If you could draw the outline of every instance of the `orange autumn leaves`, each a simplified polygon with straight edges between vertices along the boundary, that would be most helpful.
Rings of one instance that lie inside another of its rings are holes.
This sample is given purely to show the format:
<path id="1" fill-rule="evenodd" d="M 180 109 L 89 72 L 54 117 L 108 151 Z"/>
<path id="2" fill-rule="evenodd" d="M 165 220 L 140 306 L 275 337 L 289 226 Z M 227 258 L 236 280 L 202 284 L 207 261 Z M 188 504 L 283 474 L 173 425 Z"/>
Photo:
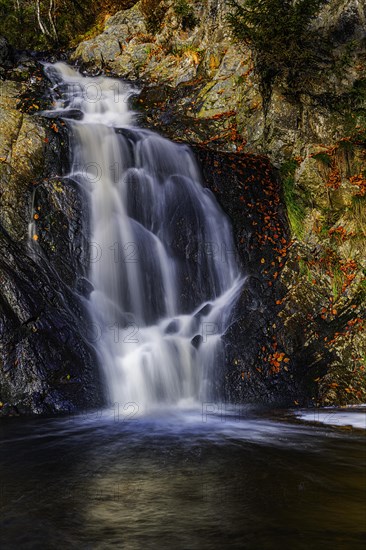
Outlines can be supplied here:
<path id="1" fill-rule="evenodd" d="M 326 187 L 336 190 L 340 187 L 342 182 L 339 168 L 337 166 L 333 165 L 328 177 L 326 184 Z"/>
<path id="2" fill-rule="evenodd" d="M 239 199 L 247 205 L 247 209 L 256 213 L 252 216 L 253 235 L 255 239 L 249 248 L 262 250 L 263 255 L 259 260 L 263 276 L 267 278 L 267 284 L 271 288 L 280 275 L 281 271 L 285 264 L 289 250 L 293 242 L 287 238 L 286 230 L 280 215 L 281 207 L 281 196 L 278 184 L 265 160 L 262 166 L 264 170 L 259 183 L 263 196 L 256 199 L 249 193 L 247 199 L 245 194 Z M 256 367 L 259 373 L 266 372 L 271 375 L 276 375 L 283 371 L 289 371 L 290 358 L 281 349 L 274 335 L 270 347 L 263 346 L 260 353 L 262 366 Z M 244 192 L 250 190 L 251 185 L 256 183 L 256 178 L 254 174 L 246 178 L 243 188 Z M 277 300 L 275 305 L 280 305 L 283 300 Z"/>
<path id="3" fill-rule="evenodd" d="M 288 370 L 287 364 L 290 363 L 290 358 L 286 356 L 285 352 L 277 350 L 277 343 L 275 340 L 272 345 L 273 351 L 267 355 L 263 357 L 263 361 L 269 365 L 269 372 L 272 374 L 278 374 L 282 369 L 286 371 Z M 262 348 L 262 352 L 266 352 L 266 348 L 264 345 Z M 261 373 L 261 369 L 256 369 L 260 371 Z"/>
<path id="4" fill-rule="evenodd" d="M 333 237 L 339 244 L 345 242 L 350 238 L 355 236 L 355 232 L 347 232 L 347 231 L 343 226 L 339 226 L 329 230 L 328 235 L 329 233 L 329 237 Z"/>
<path id="5" fill-rule="evenodd" d="M 351 138 L 343 138 L 336 144 L 330 147 L 324 148 L 324 152 L 312 154 L 309 156 L 320 160 L 326 167 L 327 165 L 326 187 L 333 190 L 337 190 L 341 187 L 342 181 L 341 167 L 342 163 L 342 155 L 339 155 L 341 145 L 345 143 L 351 143 Z M 366 196 L 366 178 L 364 173 L 361 173 L 348 177 L 351 184 L 359 187 L 359 190 L 355 196 Z"/>
<path id="6" fill-rule="evenodd" d="M 334 281 L 336 272 L 342 275 L 342 285 L 340 289 L 342 294 L 346 291 L 356 277 L 360 269 L 360 266 L 355 259 L 341 259 L 334 250 L 330 248 L 326 248 L 322 257 L 318 259 L 316 258 L 306 260 L 307 267 L 317 269 L 321 274 L 325 274 Z M 337 227 L 329 231 L 329 235 L 335 238 L 339 244 L 347 240 L 354 235 L 352 232 L 348 233 L 341 227 Z M 301 260 L 300 256 L 298 256 L 297 260 Z M 318 283 L 314 279 L 313 284 Z"/>
<path id="7" fill-rule="evenodd" d="M 341 261 L 340 264 L 340 269 L 344 276 L 344 281 L 342 287 L 342 293 L 345 292 L 355 278 L 357 273 L 358 267 L 357 262 L 354 260 L 349 260 L 345 261 Z"/>
<path id="8" fill-rule="evenodd" d="M 363 333 L 365 329 L 365 324 L 363 318 L 355 317 L 357 318 L 350 319 L 347 323 L 343 331 L 338 331 L 333 334 L 332 338 L 324 337 L 324 341 L 326 346 L 330 347 L 341 337 L 343 337 L 351 339 L 357 333 Z"/>
<path id="9" fill-rule="evenodd" d="M 356 194 L 356 196 L 362 196 L 362 197 L 366 195 L 366 179 L 362 174 L 358 174 L 350 177 L 349 180 L 352 185 L 356 185 L 359 189 L 359 190 Z"/>
<path id="10" fill-rule="evenodd" d="M 274 353 L 270 355 L 269 354 L 268 358 L 263 359 L 268 361 L 270 365 L 270 371 L 274 374 L 280 372 L 281 368 L 281 363 L 285 363 L 285 364 L 290 362 L 290 359 L 286 356 L 284 352 L 274 352 Z M 286 366 L 283 366 L 284 370 L 288 370 Z"/>

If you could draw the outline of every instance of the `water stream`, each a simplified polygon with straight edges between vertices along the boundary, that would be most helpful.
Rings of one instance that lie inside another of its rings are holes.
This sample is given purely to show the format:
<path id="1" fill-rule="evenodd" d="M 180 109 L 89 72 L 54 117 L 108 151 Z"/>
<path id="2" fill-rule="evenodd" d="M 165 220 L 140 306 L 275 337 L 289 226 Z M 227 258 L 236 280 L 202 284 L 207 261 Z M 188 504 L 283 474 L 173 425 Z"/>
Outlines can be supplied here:
<path id="1" fill-rule="evenodd" d="M 86 78 L 65 64 L 46 65 L 46 71 L 53 84 L 55 102 L 54 113 L 67 119 L 71 134 L 72 166 L 69 176 L 88 191 L 91 223 L 91 264 L 90 279 L 94 289 L 90 298 L 90 309 L 98 339 L 98 348 L 111 402 L 132 403 L 142 412 L 165 404 L 186 405 L 216 397 L 217 382 L 221 376 L 224 357 L 221 338 L 231 321 L 233 307 L 241 289 L 243 278 L 237 263 L 230 224 L 210 191 L 202 187 L 198 168 L 188 147 L 171 142 L 150 131 L 136 127 L 128 102 L 133 90 L 129 84 L 108 78 Z"/>

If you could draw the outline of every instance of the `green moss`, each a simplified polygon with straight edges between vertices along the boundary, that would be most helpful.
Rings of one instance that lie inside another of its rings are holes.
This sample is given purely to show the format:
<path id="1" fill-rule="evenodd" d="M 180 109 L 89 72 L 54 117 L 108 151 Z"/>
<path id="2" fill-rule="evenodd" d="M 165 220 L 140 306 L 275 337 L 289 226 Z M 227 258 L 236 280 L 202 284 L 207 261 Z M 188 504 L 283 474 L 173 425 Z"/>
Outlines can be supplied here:
<path id="1" fill-rule="evenodd" d="M 333 274 L 332 281 L 332 287 L 333 297 L 335 301 L 339 296 L 341 294 L 344 281 L 344 275 L 340 268 L 340 264 L 336 263 L 333 267 L 332 274 Z"/>
<path id="2" fill-rule="evenodd" d="M 366 79 L 360 79 L 354 82 L 352 89 L 349 94 L 351 99 L 354 106 L 363 106 L 363 105 L 366 100 Z"/>
<path id="3" fill-rule="evenodd" d="M 296 161 L 291 159 L 285 162 L 280 168 L 280 172 L 282 179 L 283 191 L 284 199 L 291 228 L 293 234 L 300 240 L 304 237 L 304 221 L 306 212 L 304 203 L 296 188 L 295 179 L 295 172 L 298 165 Z"/>
<path id="4" fill-rule="evenodd" d="M 338 147 L 340 151 L 342 151 L 346 153 L 350 153 L 354 152 L 355 148 L 355 145 L 351 140 L 347 139 L 343 139 L 345 140 L 340 140 L 338 143 Z"/>
<path id="5" fill-rule="evenodd" d="M 364 108 L 357 105 L 352 94 L 347 94 L 341 98 L 337 98 L 336 103 L 330 106 L 335 112 L 339 113 L 340 109 L 344 113 L 343 120 L 344 135 L 349 136 L 349 141 L 344 140 L 339 142 L 339 147 L 344 148 L 348 148 L 355 147 L 355 145 L 366 145 L 366 96 L 365 99 Z"/>
<path id="6" fill-rule="evenodd" d="M 289 159 L 282 164 L 280 168 L 280 172 L 282 177 L 284 178 L 285 177 L 290 176 L 294 177 L 298 164 L 294 159 Z"/>
<path id="7" fill-rule="evenodd" d="M 362 279 L 357 290 L 357 292 L 356 301 L 359 303 L 365 303 L 366 301 L 366 270 L 363 271 L 365 279 L 364 277 L 363 281 Z"/>
<path id="8" fill-rule="evenodd" d="M 352 217 L 356 220 L 359 227 L 362 231 L 366 232 L 366 196 L 358 195 L 354 195 L 351 200 L 351 207 Z"/>
<path id="9" fill-rule="evenodd" d="M 184 44 L 186 45 L 178 46 L 174 46 L 169 52 L 176 56 L 180 57 L 186 54 L 192 53 L 193 54 L 202 55 L 202 49 L 199 48 L 190 44 Z"/>
<path id="10" fill-rule="evenodd" d="M 352 197 L 352 206 L 356 206 L 358 208 L 365 209 L 366 207 L 366 195 L 362 195 L 358 194 Z M 363 174 L 364 176 L 364 171 Z"/>
<path id="11" fill-rule="evenodd" d="M 332 164 L 332 159 L 330 155 L 329 154 L 320 152 L 320 153 L 315 154 L 314 153 L 313 158 L 321 162 L 328 167 L 330 167 Z"/>
<path id="12" fill-rule="evenodd" d="M 197 25 L 197 20 L 194 14 L 193 7 L 185 0 L 175 0 L 173 7 L 175 13 L 180 19 L 183 30 L 192 29 Z"/>
<path id="13" fill-rule="evenodd" d="M 323 223 L 323 224 L 320 229 L 319 233 L 319 237 L 323 239 L 328 238 L 329 238 L 329 232 L 332 226 L 327 223 Z"/>

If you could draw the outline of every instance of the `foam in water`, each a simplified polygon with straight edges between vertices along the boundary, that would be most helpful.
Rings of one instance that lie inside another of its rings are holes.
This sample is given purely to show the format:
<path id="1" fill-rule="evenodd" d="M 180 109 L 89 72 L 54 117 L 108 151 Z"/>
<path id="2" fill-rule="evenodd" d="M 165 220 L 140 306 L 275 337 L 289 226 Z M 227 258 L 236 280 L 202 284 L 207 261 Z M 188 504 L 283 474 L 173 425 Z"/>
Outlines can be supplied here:
<path id="1" fill-rule="evenodd" d="M 100 336 L 97 343 L 111 401 L 120 403 L 135 402 L 142 411 L 160 404 L 187 404 L 214 397 L 216 381 L 224 359 L 222 337 L 231 322 L 233 308 L 240 293 L 242 279 L 235 255 L 230 225 L 210 191 L 202 187 L 194 159 L 188 147 L 175 144 L 150 131 L 133 127 L 133 114 L 128 107 L 128 99 L 134 91 L 128 84 L 108 78 L 86 78 L 65 64 L 46 65 L 46 72 L 54 85 L 55 111 L 68 121 L 71 131 L 72 167 L 70 176 L 88 192 L 91 223 L 91 248 L 90 279 L 94 288 L 90 298 L 90 311 Z"/>

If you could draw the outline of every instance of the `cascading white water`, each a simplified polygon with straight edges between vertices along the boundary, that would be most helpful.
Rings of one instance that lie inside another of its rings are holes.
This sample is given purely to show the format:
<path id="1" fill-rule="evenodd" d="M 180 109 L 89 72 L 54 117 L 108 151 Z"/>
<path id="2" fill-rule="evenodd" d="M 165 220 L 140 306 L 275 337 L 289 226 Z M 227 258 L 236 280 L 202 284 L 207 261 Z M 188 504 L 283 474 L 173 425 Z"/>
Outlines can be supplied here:
<path id="1" fill-rule="evenodd" d="M 187 146 L 175 144 L 152 132 L 133 126 L 133 114 L 128 107 L 128 100 L 133 91 L 130 85 L 108 78 L 86 78 L 65 64 L 46 65 L 46 72 L 54 84 L 55 112 L 69 120 L 72 138 L 72 168 L 69 176 L 87 189 L 90 197 L 91 229 L 91 260 L 90 279 L 94 288 L 90 298 L 90 309 L 99 337 L 97 344 L 111 400 L 123 404 L 135 402 L 141 411 L 164 403 L 183 404 L 212 397 L 214 378 L 223 359 L 222 337 L 229 325 L 233 308 L 240 291 L 242 279 L 235 255 L 230 225 L 211 193 L 200 185 L 200 178 L 193 156 Z"/>

